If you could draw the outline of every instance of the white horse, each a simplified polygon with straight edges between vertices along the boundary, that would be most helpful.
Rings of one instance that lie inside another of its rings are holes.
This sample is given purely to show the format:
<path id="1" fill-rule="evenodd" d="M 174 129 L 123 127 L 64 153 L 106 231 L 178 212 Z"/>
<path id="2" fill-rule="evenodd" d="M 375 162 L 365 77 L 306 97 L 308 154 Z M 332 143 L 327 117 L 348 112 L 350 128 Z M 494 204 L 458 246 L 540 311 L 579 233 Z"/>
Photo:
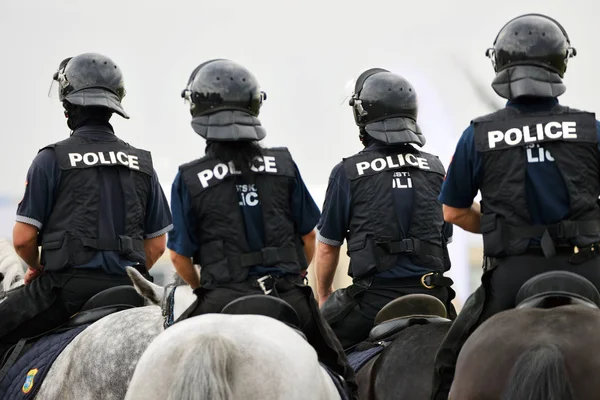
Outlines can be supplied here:
<path id="1" fill-rule="evenodd" d="M 143 354 L 134 372 L 125 400 L 307 400 L 337 400 L 341 398 L 330 376 L 318 361 L 316 352 L 300 334 L 276 319 L 259 315 L 239 315 L 207 314 L 182 321 L 158 335 Z"/>

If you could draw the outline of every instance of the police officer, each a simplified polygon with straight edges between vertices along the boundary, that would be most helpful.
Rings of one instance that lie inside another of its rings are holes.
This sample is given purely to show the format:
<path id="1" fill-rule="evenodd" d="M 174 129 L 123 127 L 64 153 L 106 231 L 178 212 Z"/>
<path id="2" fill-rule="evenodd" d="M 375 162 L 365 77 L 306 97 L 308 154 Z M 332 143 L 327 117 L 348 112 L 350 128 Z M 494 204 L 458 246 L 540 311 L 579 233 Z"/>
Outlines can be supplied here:
<path id="1" fill-rule="evenodd" d="M 173 263 L 180 276 L 195 290 L 199 300 L 190 315 L 219 312 L 231 301 L 249 294 L 273 294 L 288 302 L 300 317 L 302 329 L 324 363 L 348 382 L 351 390 L 355 391 L 354 375 L 335 336 L 320 314 L 310 287 L 304 284 L 302 276 L 313 256 L 316 235 L 314 229 L 320 217 L 320 212 L 301 178 L 298 168 L 286 148 L 263 148 L 257 143 L 267 135 L 257 117 L 266 94 L 260 91 L 256 78 L 245 67 L 230 60 L 217 59 L 205 62 L 194 70 L 182 95 L 189 102 L 193 128 L 207 143 L 204 157 L 181 166 L 173 184 L 171 202 L 174 224 L 168 243 Z M 193 264 L 201 265 L 200 277 Z"/>
<path id="2" fill-rule="evenodd" d="M 54 76 L 71 133 L 71 137 L 41 149 L 28 170 L 24 197 L 19 204 L 13 235 L 13 243 L 18 254 L 29 266 L 25 278 L 25 286 L 9 295 L 8 299 L 0 304 L 0 343 L 5 346 L 24 338 L 35 336 L 62 324 L 78 311 L 94 295 L 105 289 L 120 285 L 131 285 L 124 267 L 133 265 L 145 274 L 164 252 L 167 232 L 172 228 L 170 210 L 153 167 L 150 153 L 127 144 L 115 136 L 109 120 L 114 112 L 129 119 L 121 104 L 125 91 L 121 70 L 114 61 L 104 55 L 88 53 L 65 59 Z M 41 259 L 38 253 L 38 244 L 42 246 Z"/>
<path id="3" fill-rule="evenodd" d="M 498 95 L 509 100 L 505 108 L 474 120 L 460 138 L 441 193 L 445 219 L 471 232 L 483 234 L 484 270 L 481 286 L 467 301 L 437 354 L 433 399 L 447 399 L 458 354 L 468 335 L 484 321 L 496 313 L 515 307 L 515 297 L 522 284 L 535 275 L 552 270 L 566 270 L 582 275 L 600 288 L 600 259 L 598 255 L 600 236 L 600 209 L 597 201 L 600 194 L 599 127 L 594 114 L 559 105 L 557 98 L 567 90 L 562 80 L 569 59 L 576 53 L 564 28 L 552 18 L 538 14 L 526 14 L 509 21 L 500 31 L 487 55 L 491 58 L 496 75 L 491 85 Z M 480 189 L 482 197 L 481 205 L 472 201 Z"/>
<path id="4" fill-rule="evenodd" d="M 384 69 L 374 68 L 362 73 L 357 80 L 350 103 L 364 149 L 335 166 L 330 176 L 321 219 L 318 225 L 318 242 L 316 266 L 318 293 L 322 311 L 346 350 L 368 337 L 377 313 L 389 302 L 405 294 L 422 293 L 433 295 L 446 304 L 451 316 L 455 313 L 450 301 L 454 296 L 451 279 L 444 277 L 443 273 L 450 268 L 447 246 L 452 236 L 452 226 L 444 223 L 441 204 L 437 199 L 446 170 L 438 158 L 413 146 L 422 147 L 426 141 L 417 123 L 418 104 L 415 90 L 407 80 Z M 353 279 L 353 285 L 332 293 L 332 283 L 337 266 L 340 248 L 346 238 L 350 263 L 349 274 Z"/>

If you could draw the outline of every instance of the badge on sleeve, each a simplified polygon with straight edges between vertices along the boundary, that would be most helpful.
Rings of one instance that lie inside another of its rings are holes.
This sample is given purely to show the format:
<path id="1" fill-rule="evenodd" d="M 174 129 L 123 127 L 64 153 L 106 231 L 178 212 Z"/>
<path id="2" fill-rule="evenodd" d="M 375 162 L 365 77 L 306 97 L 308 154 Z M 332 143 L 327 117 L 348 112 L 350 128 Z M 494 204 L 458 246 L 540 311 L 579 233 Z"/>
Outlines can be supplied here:
<path id="1" fill-rule="evenodd" d="M 24 194 L 22 198 L 19 202 L 18 204 L 21 204 L 24 199 L 25 195 L 25 192 L 24 193 Z M 27 179 L 25 182 L 25 190 L 26 191 L 28 183 Z"/>

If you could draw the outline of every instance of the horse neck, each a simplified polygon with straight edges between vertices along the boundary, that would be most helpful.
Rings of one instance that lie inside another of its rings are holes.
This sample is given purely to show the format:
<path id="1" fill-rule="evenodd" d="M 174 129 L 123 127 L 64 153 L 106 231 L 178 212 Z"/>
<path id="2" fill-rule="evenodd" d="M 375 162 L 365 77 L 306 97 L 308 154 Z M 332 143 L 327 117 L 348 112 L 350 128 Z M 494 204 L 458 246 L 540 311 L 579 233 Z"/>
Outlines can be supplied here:
<path id="1" fill-rule="evenodd" d="M 173 316 L 175 320 L 179 318 L 193 303 L 197 298 L 193 291 L 189 285 L 179 285 L 174 287 L 175 293 L 174 292 Z"/>
<path id="2" fill-rule="evenodd" d="M 4 277 L 2 281 L 2 288 L 6 291 L 17 287 L 23 285 L 24 271 L 23 263 L 22 261 L 15 251 L 14 248 L 10 242 L 6 240 L 0 240 L 0 273 L 2 273 Z"/>

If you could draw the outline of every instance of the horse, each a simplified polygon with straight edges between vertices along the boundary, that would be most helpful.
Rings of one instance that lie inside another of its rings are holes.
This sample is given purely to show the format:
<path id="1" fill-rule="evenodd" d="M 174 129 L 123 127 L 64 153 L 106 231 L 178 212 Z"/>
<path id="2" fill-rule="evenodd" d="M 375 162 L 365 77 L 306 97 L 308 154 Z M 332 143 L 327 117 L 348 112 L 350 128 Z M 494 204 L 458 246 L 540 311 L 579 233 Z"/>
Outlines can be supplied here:
<path id="1" fill-rule="evenodd" d="M 176 288 L 169 286 L 165 292 L 156 293 L 145 307 L 133 308 L 108 315 L 90 325 L 70 342 L 51 365 L 47 375 L 37 390 L 35 400 L 102 400 L 123 399 L 125 395 L 136 364 L 146 348 L 155 337 L 164 330 L 164 317 L 160 307 L 162 299 Z M 23 277 L 23 266 L 9 241 L 0 241 L 0 271 L 4 276 L 3 282 L 9 280 L 13 283 L 8 287 L 7 296 L 22 284 L 22 280 L 10 278 L 16 276 Z M 180 287 L 174 295 L 176 316 L 182 313 L 196 298 L 188 285 Z M 135 278 L 144 279 L 138 272 Z"/>
<path id="2" fill-rule="evenodd" d="M 125 400 L 182 399 L 196 400 L 207 399 L 215 400 L 234 399 L 280 399 L 295 400 L 306 399 L 325 400 L 342 399 L 328 371 L 319 364 L 316 352 L 301 333 L 287 324 L 269 316 L 244 314 L 239 315 L 221 314 L 209 314 L 193 317 L 177 323 L 156 337 L 143 354 L 136 367 Z M 135 271 L 129 271 L 137 291 L 152 301 L 159 301 L 160 287 L 145 280 Z M 276 306 L 292 308 L 280 299 L 262 295 L 255 295 L 240 299 L 240 303 L 259 298 L 264 302 L 271 302 Z M 177 300 L 172 303 L 177 307 Z M 183 290 L 191 290 L 186 286 Z"/>
<path id="3" fill-rule="evenodd" d="M 273 399 L 299 400 L 304 399 L 325 400 L 342 399 L 327 371 L 319 364 L 316 352 L 300 334 L 287 325 L 273 318 L 260 315 L 240 315 L 206 314 L 179 322 L 159 335 L 150 345 L 139 360 L 129 387 L 125 400 L 173 400 L 177 399 L 196 400 L 225 400 L 242 399 L 246 400 Z"/>
<path id="4" fill-rule="evenodd" d="M 600 390 L 600 381 L 593 379 L 600 366 L 600 355 L 595 351 L 600 345 L 600 309 L 600 296 L 594 286 L 584 278 L 564 271 L 545 273 L 531 279 L 523 285 L 517 298 L 517 308 L 501 312 L 491 317 L 475 330 L 465 343 L 459 355 L 449 399 L 472 400 L 478 399 L 495 400 L 516 400 L 520 399 L 535 400 L 589 400 L 596 399 Z M 578 281 L 586 294 L 579 290 L 565 289 L 565 283 L 572 288 L 569 282 Z M 537 284 L 538 289 L 545 287 L 551 290 L 530 290 L 527 296 L 521 294 L 528 284 L 530 288 Z"/>
<path id="5" fill-rule="evenodd" d="M 389 303 L 377 314 L 374 327 L 368 340 L 357 346 L 355 352 L 349 354 L 349 360 L 355 369 L 360 399 L 365 400 L 429 400 L 432 388 L 435 355 L 452 323 L 447 319 L 444 305 L 435 297 L 422 294 L 414 294 L 404 296 Z M 358 364 L 355 360 L 363 361 Z"/>
<path id="6" fill-rule="evenodd" d="M 24 284 L 24 276 L 26 265 L 17 254 L 14 249 L 11 242 L 4 238 L 0 238 L 0 300 L 5 297 L 7 292 Z"/>

